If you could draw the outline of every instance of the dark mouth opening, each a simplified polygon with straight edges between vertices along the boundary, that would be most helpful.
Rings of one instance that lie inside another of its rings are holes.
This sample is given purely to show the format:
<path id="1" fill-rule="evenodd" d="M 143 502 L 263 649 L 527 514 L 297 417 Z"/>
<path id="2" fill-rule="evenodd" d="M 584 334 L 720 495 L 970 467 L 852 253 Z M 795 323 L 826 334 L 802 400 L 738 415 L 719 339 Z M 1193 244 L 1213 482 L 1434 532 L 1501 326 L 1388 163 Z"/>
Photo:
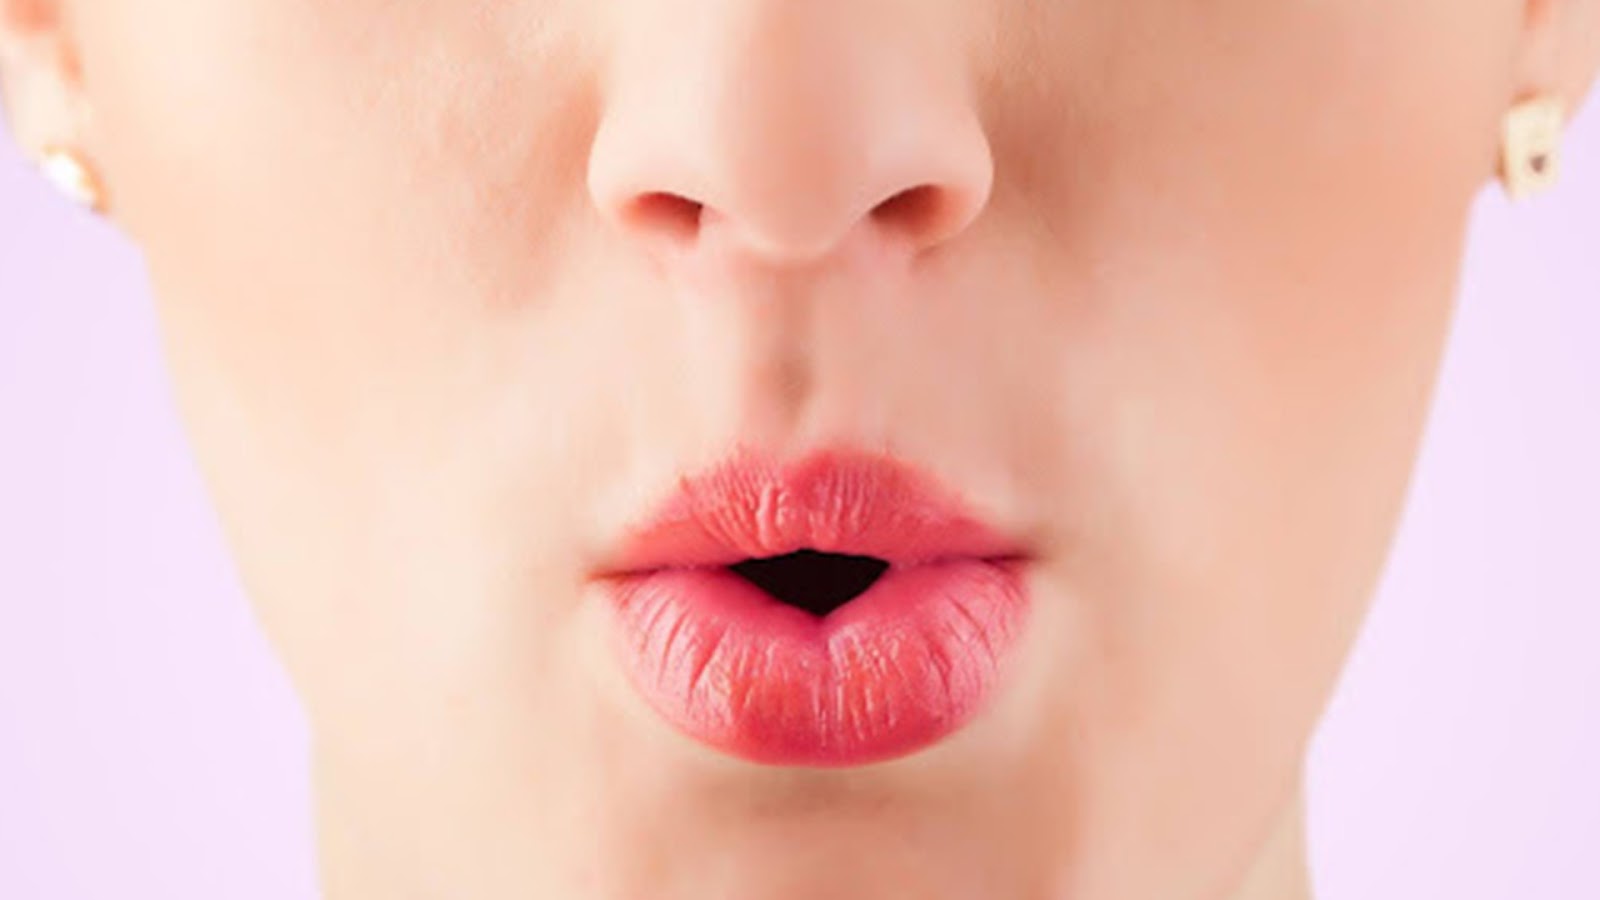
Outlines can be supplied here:
<path id="1" fill-rule="evenodd" d="M 865 592 L 889 567 L 889 562 L 874 557 L 845 555 L 804 549 L 780 556 L 747 560 L 731 565 L 730 570 L 749 581 L 779 601 L 819 616 L 825 616 Z"/>

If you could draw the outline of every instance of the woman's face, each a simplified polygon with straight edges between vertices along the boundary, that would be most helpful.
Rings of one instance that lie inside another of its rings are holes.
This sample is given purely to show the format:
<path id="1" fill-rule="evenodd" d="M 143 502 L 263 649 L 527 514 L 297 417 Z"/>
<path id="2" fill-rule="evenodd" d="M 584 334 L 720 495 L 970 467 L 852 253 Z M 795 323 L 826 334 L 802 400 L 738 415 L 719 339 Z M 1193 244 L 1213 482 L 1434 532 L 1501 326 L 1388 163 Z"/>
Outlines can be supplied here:
<path id="1" fill-rule="evenodd" d="M 1445 0 L 806 0 L 341 0 L 80 0 L 71 7 L 94 141 L 118 221 L 146 251 L 177 392 L 246 585 L 310 715 L 329 885 L 376 896 L 681 898 L 1190 897 L 1231 882 L 1296 789 L 1305 747 L 1374 587 L 1401 504 L 1447 326 L 1468 204 L 1493 171 L 1499 117 L 1515 98 L 1525 3 Z M 737 446 L 787 460 L 834 449 L 888 452 L 957 491 L 1007 534 L 1026 536 L 1031 611 L 991 702 L 964 727 L 927 749 L 869 765 L 816 767 L 756 763 L 689 741 L 636 696 L 608 644 L 612 621 L 591 577 L 641 514 Z"/>

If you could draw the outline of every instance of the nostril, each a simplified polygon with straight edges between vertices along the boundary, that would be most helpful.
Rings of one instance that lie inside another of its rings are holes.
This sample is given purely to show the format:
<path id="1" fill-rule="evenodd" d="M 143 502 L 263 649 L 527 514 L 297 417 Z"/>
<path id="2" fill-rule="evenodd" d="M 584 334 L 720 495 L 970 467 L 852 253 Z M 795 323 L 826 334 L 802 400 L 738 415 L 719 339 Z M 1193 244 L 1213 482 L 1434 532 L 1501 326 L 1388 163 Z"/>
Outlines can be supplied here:
<path id="1" fill-rule="evenodd" d="M 636 198 L 625 212 L 625 218 L 631 226 L 645 233 L 676 240 L 691 240 L 699 231 L 704 210 L 703 204 L 675 194 L 657 191 L 644 194 Z"/>
<path id="2" fill-rule="evenodd" d="M 948 190 L 932 184 L 924 184 L 898 193 L 883 201 L 870 212 L 874 221 L 920 245 L 932 244 L 943 238 L 948 226 L 947 220 L 955 211 L 951 209 L 952 199 Z"/>
<path id="3" fill-rule="evenodd" d="M 872 215 L 880 220 L 894 222 L 909 222 L 913 224 L 937 214 L 939 202 L 938 189 L 931 185 L 924 185 L 899 192 L 885 200 L 872 210 Z"/>

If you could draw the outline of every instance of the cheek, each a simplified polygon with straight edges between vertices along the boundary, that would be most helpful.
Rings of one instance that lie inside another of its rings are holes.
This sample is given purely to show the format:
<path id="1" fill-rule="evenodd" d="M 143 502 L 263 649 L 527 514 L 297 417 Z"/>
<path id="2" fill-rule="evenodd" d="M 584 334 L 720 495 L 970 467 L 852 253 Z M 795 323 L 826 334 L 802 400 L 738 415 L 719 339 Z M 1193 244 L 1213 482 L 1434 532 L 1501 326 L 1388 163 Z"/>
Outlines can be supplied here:
<path id="1" fill-rule="evenodd" d="M 582 137 L 594 112 L 566 31 L 575 25 L 558 4 L 489 4 L 490 13 L 470 14 L 457 4 L 356 2 L 331 4 L 260 0 L 221 4 L 104 0 L 107 10 L 88 37 L 117 205 L 146 252 L 169 348 L 215 376 L 286 440 L 346 440 L 351 458 L 389 438 L 399 419 L 412 418 L 415 441 L 388 449 L 422 456 L 443 452 L 429 443 L 450 417 L 468 415 L 465 390 L 496 363 L 469 336 L 496 317 L 550 315 L 526 300 L 546 296 L 566 242 L 561 225 L 581 195 Z"/>
<path id="2" fill-rule="evenodd" d="M 1467 209 L 1490 171 L 1499 99 L 1493 73 L 1507 71 L 1489 34 L 1508 25 L 1499 6 L 1465 17 L 1417 4 L 1390 4 L 1392 15 L 1353 3 L 1260 5 L 1260 29 L 1241 18 L 1230 35 L 1172 15 L 1175 4 L 1124 5 L 1118 22 L 1091 36 L 1060 84 L 1099 85 L 1103 90 L 1060 98 L 1074 113 L 1049 129 L 1014 124 L 1042 174 L 1007 198 L 1035 204 L 1078 267 L 1054 302 L 1073 307 L 1072 328 L 1057 331 L 1062 447 L 1079 447 L 1062 504 L 1083 538 L 1060 572 L 1061 593 L 1083 600 L 1052 616 L 1052 642 L 1083 651 L 1056 661 L 1042 681 L 1072 686 L 1055 721 L 1085 723 L 1078 788 L 1101 810 L 1121 809 L 1154 782 L 1169 786 L 1159 815 L 1140 825 L 1200 854 L 1197 823 L 1257 815 L 1287 782 L 1374 590 L 1404 497 L 1450 317 Z M 1426 38 L 1439 27 L 1464 38 L 1437 49 Z"/>
<path id="3" fill-rule="evenodd" d="M 507 496 L 555 498 L 563 485 L 511 485 L 527 471 L 555 481 L 560 467 L 539 461 L 539 424 L 577 420 L 571 384 L 586 362 L 564 348 L 596 328 L 569 310 L 527 301 L 556 295 L 556 281 L 577 278 L 560 227 L 582 196 L 582 138 L 591 103 L 558 4 L 494 4 L 497 10 L 541 8 L 538 24 L 470 15 L 459 3 L 312 3 L 254 0 L 209 5 L 163 0 L 107 0 L 87 39 L 116 204 L 145 251 L 178 400 L 242 572 L 297 676 L 325 685 L 426 671 L 404 659 L 465 657 L 464 647 L 494 645 L 489 609 L 430 606 L 424 598 L 458 595 L 480 580 L 512 577 L 498 559 L 561 546 L 537 529 L 560 531 L 556 517 L 501 509 Z M 363 634 L 368 676 L 314 636 Z M 546 29 L 544 43 L 525 41 L 534 26 Z M 508 34 L 525 42 L 512 60 Z M 433 670 L 473 671 L 439 662 Z"/>
<path id="4" fill-rule="evenodd" d="M 1276 4 L 1258 38 L 1186 42 L 1167 94 L 1152 91 L 1133 102 L 1149 114 L 1118 127 L 1111 187 L 1093 229 L 1116 273 L 1106 286 L 1103 345 L 1138 349 L 1110 356 L 1119 402 L 1101 409 L 1108 445 L 1120 449 L 1130 550 L 1120 580 L 1174 624 L 1152 635 L 1150 672 L 1197 653 L 1255 657 L 1257 665 L 1216 666 L 1211 672 L 1298 671 L 1330 676 L 1341 649 L 1328 635 L 1348 636 L 1373 583 L 1407 482 L 1447 327 L 1469 203 L 1485 177 L 1495 141 L 1491 73 L 1504 70 L 1488 37 L 1499 24 L 1489 12 L 1452 20 L 1422 3 L 1392 9 L 1378 28 L 1375 10 L 1352 4 Z M 1423 51 L 1431 30 L 1447 22 L 1459 29 L 1450 49 Z M 1304 717 L 1309 706 L 1283 703 L 1280 712 Z M 1180 70 L 1207 73 L 1181 89 Z"/>
<path id="5" fill-rule="evenodd" d="M 174 309 L 250 335 L 269 319 L 282 332 L 385 324 L 391 316 L 437 317 L 468 310 L 463 295 L 487 303 L 512 296 L 543 257 L 559 253 L 558 210 L 580 198 L 583 136 L 593 113 L 571 32 L 573 17 L 557 18 L 557 4 L 490 4 L 491 11 L 470 15 L 455 4 L 354 2 L 329 5 L 263 0 L 205 5 L 106 1 L 111 11 L 95 21 L 97 102 L 108 138 L 108 165 L 121 208 L 155 267 L 171 273 L 188 295 L 207 296 L 204 309 Z M 540 6 L 538 22 L 515 22 L 513 8 Z"/>
<path id="6" fill-rule="evenodd" d="M 1069 176 L 1029 186 L 1082 266 L 1072 300 L 1079 328 L 1065 339 L 1068 379 L 1094 388 L 1075 391 L 1072 413 L 1102 458 L 1087 468 L 1113 471 L 1099 491 L 1116 526 L 1103 536 L 1123 590 L 1171 614 L 1194 602 L 1197 630 L 1206 605 L 1252 604 L 1310 642 L 1329 617 L 1344 621 L 1374 571 L 1411 464 L 1449 317 L 1468 207 L 1491 168 L 1495 127 L 1499 8 L 1455 17 L 1427 4 L 1268 4 L 1238 0 L 1236 17 L 1170 4 L 1129 4 L 1087 41 L 1061 82 L 1105 87 L 1072 99 L 1078 114 L 1042 136 Z M 1448 24 L 1458 40 L 1431 50 L 1427 37 Z M 1298 651 L 1261 648 L 1289 660 Z"/>

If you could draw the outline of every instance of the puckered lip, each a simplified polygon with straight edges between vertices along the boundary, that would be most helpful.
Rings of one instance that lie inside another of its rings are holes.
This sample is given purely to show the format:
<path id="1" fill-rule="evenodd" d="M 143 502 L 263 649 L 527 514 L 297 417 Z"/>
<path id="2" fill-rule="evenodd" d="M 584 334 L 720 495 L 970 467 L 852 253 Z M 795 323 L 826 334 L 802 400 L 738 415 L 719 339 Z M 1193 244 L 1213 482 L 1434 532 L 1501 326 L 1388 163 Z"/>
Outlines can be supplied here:
<path id="1" fill-rule="evenodd" d="M 1022 540 L 979 518 L 957 493 L 916 468 L 887 455 L 849 449 L 824 449 L 790 461 L 743 448 L 704 470 L 678 479 L 676 491 L 630 528 L 598 568 L 596 578 L 630 577 L 664 569 L 728 566 L 747 559 L 780 556 L 800 550 L 875 557 L 898 569 L 951 559 L 1026 560 L 1033 555 Z"/>

